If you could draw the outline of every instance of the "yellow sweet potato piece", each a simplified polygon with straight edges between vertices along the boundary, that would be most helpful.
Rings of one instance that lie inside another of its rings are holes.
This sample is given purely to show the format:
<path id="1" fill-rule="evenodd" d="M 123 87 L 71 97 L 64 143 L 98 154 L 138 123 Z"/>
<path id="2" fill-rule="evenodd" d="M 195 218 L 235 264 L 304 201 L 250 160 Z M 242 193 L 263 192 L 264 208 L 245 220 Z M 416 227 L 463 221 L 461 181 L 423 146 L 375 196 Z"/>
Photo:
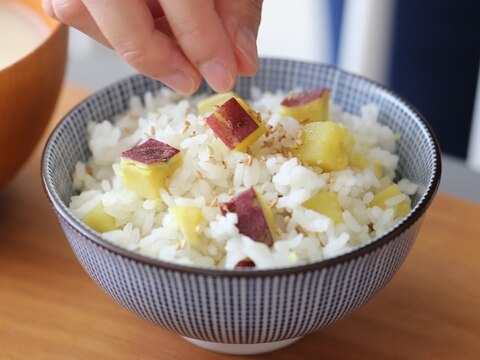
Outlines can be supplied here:
<path id="1" fill-rule="evenodd" d="M 402 194 L 400 189 L 397 184 L 392 184 L 386 188 L 376 194 L 372 200 L 369 205 L 370 207 L 377 206 L 382 207 L 380 208 L 385 209 L 389 207 L 386 202 L 389 199 Z M 403 217 L 407 215 L 411 210 L 411 200 L 407 195 L 406 198 L 399 203 L 394 206 L 395 213 L 394 214 L 394 218 Z"/>
<path id="2" fill-rule="evenodd" d="M 295 152 L 297 157 L 308 164 L 314 166 L 319 166 L 326 171 L 337 171 L 345 169 L 349 165 L 350 156 L 355 141 L 353 137 L 343 125 L 330 121 L 323 122 L 311 122 L 302 127 L 301 143 Z"/>
<path id="3" fill-rule="evenodd" d="M 242 99 L 235 97 L 228 100 L 214 111 L 211 115 L 207 117 L 206 122 L 219 139 L 231 150 L 244 152 L 262 136 L 266 131 L 259 114 L 252 110 Z"/>
<path id="4" fill-rule="evenodd" d="M 123 158 L 120 161 L 121 179 L 124 186 L 141 196 L 148 199 L 156 199 L 160 197 L 159 192 L 160 188 L 166 188 L 166 180 L 171 177 L 176 170 L 182 166 L 183 160 L 181 153 L 179 153 L 165 162 L 160 162 L 147 165 Z"/>
<path id="5" fill-rule="evenodd" d="M 317 89 L 311 91 L 295 94 L 291 94 L 282 101 L 280 108 L 280 114 L 284 116 L 288 116 L 292 117 L 301 123 L 305 123 L 317 121 L 327 121 L 329 113 L 329 95 L 330 93 L 328 89 Z"/>
<path id="6" fill-rule="evenodd" d="M 190 207 L 174 205 L 174 206 L 170 208 L 173 218 L 177 221 L 184 236 L 187 241 L 192 245 L 196 245 L 199 241 L 199 237 L 196 229 L 202 219 L 202 213 L 200 208 L 196 207 Z"/>
<path id="7" fill-rule="evenodd" d="M 380 161 L 375 161 L 371 164 L 364 155 L 358 154 L 353 154 L 351 157 L 350 161 L 350 165 L 357 168 L 361 170 L 364 170 L 368 168 L 372 169 L 374 173 L 377 178 L 381 178 L 383 174 L 383 167 Z"/>
<path id="8" fill-rule="evenodd" d="M 272 235 L 272 237 L 275 241 L 276 236 L 278 235 L 277 233 L 277 229 L 272 208 L 267 204 L 265 200 L 261 194 L 260 195 L 256 189 L 255 193 L 262 210 L 264 216 L 266 220 L 269 230 Z"/>
<path id="9" fill-rule="evenodd" d="M 115 230 L 117 228 L 115 222 L 115 218 L 105 212 L 102 203 L 100 203 L 86 215 L 82 219 L 85 224 L 96 231 L 100 233 L 111 231 Z"/>
<path id="10" fill-rule="evenodd" d="M 344 223 L 342 215 L 343 211 L 338 201 L 338 197 L 337 193 L 324 191 L 318 193 L 308 200 L 303 203 L 303 207 L 310 209 L 329 217 L 333 220 L 335 224 Z"/>

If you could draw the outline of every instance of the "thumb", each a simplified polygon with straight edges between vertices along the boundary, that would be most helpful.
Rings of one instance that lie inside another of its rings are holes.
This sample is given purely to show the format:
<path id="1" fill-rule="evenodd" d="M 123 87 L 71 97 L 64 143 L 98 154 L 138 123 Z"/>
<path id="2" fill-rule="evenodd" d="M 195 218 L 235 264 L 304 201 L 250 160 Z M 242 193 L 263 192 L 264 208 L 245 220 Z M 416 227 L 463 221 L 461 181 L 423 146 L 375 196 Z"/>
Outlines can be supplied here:
<path id="1" fill-rule="evenodd" d="M 261 18 L 262 4 L 263 0 L 242 0 L 238 1 L 224 0 L 216 0 L 215 4 L 217 12 L 226 30 L 234 51 L 237 63 L 238 70 L 241 75 L 251 76 L 255 74 L 258 68 L 258 54 L 256 42 Z"/>

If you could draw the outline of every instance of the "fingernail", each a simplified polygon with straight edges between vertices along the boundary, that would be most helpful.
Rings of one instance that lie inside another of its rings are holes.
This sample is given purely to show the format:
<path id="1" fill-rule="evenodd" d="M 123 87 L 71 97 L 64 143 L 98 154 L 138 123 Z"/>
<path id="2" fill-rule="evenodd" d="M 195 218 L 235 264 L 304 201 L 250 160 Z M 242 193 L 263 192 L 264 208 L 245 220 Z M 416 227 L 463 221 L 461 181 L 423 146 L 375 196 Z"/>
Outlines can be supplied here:
<path id="1" fill-rule="evenodd" d="M 231 73 L 221 61 L 217 60 L 213 60 L 200 67 L 200 71 L 202 75 L 208 83 L 215 91 L 220 92 L 224 92 L 229 90 L 233 87 L 234 83 L 234 79 Z"/>
<path id="2" fill-rule="evenodd" d="M 256 43 L 256 39 L 252 32 L 248 29 L 240 28 L 237 33 L 236 38 L 236 45 L 238 49 L 243 55 L 245 59 L 250 63 L 252 67 L 257 68 L 258 66 L 258 55 Z"/>
<path id="3" fill-rule="evenodd" d="M 188 95 L 194 92 L 195 88 L 195 80 L 191 76 L 186 73 L 182 71 L 177 69 L 173 73 L 162 78 L 161 81 L 178 92 L 183 94 Z"/>

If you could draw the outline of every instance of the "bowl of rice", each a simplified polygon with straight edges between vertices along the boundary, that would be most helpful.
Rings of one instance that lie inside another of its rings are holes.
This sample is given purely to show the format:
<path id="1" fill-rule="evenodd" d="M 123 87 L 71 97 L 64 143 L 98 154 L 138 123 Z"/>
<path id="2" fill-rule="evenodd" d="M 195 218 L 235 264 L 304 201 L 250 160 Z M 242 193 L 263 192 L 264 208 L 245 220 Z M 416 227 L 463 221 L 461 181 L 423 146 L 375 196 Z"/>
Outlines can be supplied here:
<path id="1" fill-rule="evenodd" d="M 97 92 L 75 107 L 54 129 L 43 151 L 42 172 L 45 191 L 73 250 L 86 272 L 104 291 L 125 308 L 144 319 L 179 334 L 192 343 L 210 350 L 233 354 L 251 354 L 277 350 L 344 317 L 367 302 L 387 284 L 407 256 L 439 184 L 441 169 L 440 150 L 431 128 L 418 111 L 395 93 L 366 79 L 326 65 L 278 59 L 262 59 L 256 77 L 239 79 L 233 93 L 216 95 L 204 84 L 194 96 L 182 97 L 157 82 L 137 74 Z"/>

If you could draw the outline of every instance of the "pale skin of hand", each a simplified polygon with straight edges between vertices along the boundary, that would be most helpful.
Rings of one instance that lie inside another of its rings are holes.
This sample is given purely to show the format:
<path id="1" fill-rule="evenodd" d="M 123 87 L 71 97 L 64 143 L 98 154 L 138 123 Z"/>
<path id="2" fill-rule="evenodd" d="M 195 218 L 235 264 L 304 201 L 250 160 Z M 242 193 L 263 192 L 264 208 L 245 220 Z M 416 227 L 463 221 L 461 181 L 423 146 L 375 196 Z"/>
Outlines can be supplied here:
<path id="1" fill-rule="evenodd" d="M 191 94 L 197 90 L 203 77 L 216 92 L 230 91 L 239 75 L 251 76 L 256 73 L 258 66 L 258 56 L 256 42 L 261 16 L 262 0 L 42 0 L 45 11 L 52 17 L 79 30 L 92 38 L 113 49 L 136 70 L 150 77 L 161 81 L 182 94 Z"/>

